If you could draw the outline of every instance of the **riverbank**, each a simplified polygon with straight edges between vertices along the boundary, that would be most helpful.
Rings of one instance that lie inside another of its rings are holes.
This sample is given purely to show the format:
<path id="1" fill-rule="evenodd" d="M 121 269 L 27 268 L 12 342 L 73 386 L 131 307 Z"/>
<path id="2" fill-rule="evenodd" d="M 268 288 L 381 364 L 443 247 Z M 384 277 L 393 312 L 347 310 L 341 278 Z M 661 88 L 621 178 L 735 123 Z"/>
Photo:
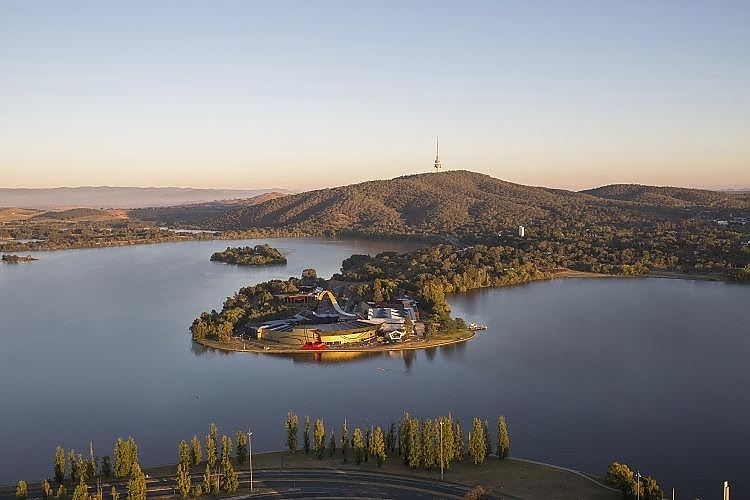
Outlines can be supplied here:
<path id="1" fill-rule="evenodd" d="M 249 340 L 232 338 L 229 343 L 222 343 L 206 339 L 194 340 L 197 344 L 214 349 L 231 352 L 243 352 L 268 354 L 333 353 L 367 353 L 425 349 L 461 343 L 472 339 L 477 333 L 469 330 L 464 330 L 451 334 L 441 334 L 428 338 L 419 337 L 392 344 L 347 345 L 327 348 L 323 350 L 303 350 L 298 347 L 293 347 L 273 342 L 267 342 L 259 340 Z"/>

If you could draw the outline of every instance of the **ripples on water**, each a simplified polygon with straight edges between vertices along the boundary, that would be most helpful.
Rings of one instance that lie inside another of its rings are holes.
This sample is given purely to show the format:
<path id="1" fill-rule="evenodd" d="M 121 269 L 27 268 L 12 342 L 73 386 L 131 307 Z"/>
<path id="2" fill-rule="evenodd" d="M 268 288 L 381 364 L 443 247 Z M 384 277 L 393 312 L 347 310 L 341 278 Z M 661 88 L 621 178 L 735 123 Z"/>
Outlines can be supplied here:
<path id="1" fill-rule="evenodd" d="M 654 475 L 669 492 L 674 485 L 679 497 L 715 496 L 723 480 L 735 481 L 734 497 L 750 496 L 750 485 L 743 482 L 748 463 L 744 444 L 749 440 L 750 403 L 744 395 L 750 383 L 748 325 L 750 321 L 750 287 L 706 282 L 647 279 L 557 280 L 451 298 L 454 314 L 490 327 L 468 343 L 436 349 L 352 356 L 334 353 L 281 356 L 219 352 L 190 343 L 187 327 L 201 311 L 216 308 L 240 287 L 271 279 L 300 275 L 303 268 L 314 267 L 325 278 L 338 271 L 342 260 L 354 253 L 373 253 L 405 246 L 370 241 L 248 240 L 239 242 L 213 241 L 36 253 L 40 260 L 24 266 L 0 266 L 0 378 L 2 382 L 3 424 L 0 436 L 6 452 L 0 455 L 0 483 L 51 476 L 55 445 L 85 450 L 93 439 L 96 455 L 110 454 L 116 436 L 135 436 L 145 465 L 176 461 L 178 441 L 204 435 L 211 420 L 228 436 L 252 426 L 255 451 L 284 447 L 283 418 L 289 410 L 334 424 L 338 434 L 344 417 L 353 425 L 387 424 L 406 411 L 422 417 L 451 412 L 465 422 L 475 415 L 494 421 L 501 412 L 507 416 L 512 438 L 511 454 L 601 473 L 612 460 L 624 461 Z M 243 268 L 208 261 L 211 253 L 235 245 L 252 245 L 267 241 L 287 254 L 287 267 Z"/>

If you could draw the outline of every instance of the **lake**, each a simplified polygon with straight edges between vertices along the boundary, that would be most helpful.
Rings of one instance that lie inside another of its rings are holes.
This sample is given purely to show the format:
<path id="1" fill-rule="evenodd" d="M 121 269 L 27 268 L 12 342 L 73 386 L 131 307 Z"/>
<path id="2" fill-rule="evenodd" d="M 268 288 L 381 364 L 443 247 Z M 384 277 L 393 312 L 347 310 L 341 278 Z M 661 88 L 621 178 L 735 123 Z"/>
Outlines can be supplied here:
<path id="1" fill-rule="evenodd" d="M 743 477 L 749 465 L 745 445 L 750 439 L 750 401 L 745 395 L 750 382 L 750 336 L 750 287 L 710 282 L 658 279 L 565 279 L 451 297 L 454 314 L 490 327 L 465 344 L 423 351 L 315 359 L 311 353 L 289 357 L 211 351 L 191 344 L 187 327 L 200 312 L 215 308 L 242 286 L 276 278 L 285 279 L 311 266 L 324 278 L 338 271 L 342 260 L 352 254 L 415 248 L 416 244 L 369 241 L 268 239 L 235 241 L 205 241 L 36 253 L 39 262 L 0 266 L 0 371 L 2 407 L 0 483 L 51 477 L 55 445 L 87 451 L 91 440 L 97 455 L 111 455 L 114 439 L 131 435 L 138 441 L 142 465 L 176 462 L 178 441 L 204 435 L 213 420 L 226 435 L 253 428 L 253 451 L 281 450 L 285 443 L 283 423 L 287 411 L 322 419 L 339 433 L 344 417 L 354 426 L 386 425 L 406 411 L 425 418 L 450 412 L 461 419 L 465 431 L 473 415 L 488 419 L 493 430 L 498 414 L 506 414 L 511 434 L 511 455 L 554 463 L 600 474 L 616 459 L 655 476 L 668 493 L 675 486 L 679 498 L 718 496 L 723 479 L 733 481 L 733 498 L 750 497 L 750 483 Z M 266 243 L 283 250 L 288 265 L 248 269 L 209 261 L 210 254 L 230 246 Z"/>

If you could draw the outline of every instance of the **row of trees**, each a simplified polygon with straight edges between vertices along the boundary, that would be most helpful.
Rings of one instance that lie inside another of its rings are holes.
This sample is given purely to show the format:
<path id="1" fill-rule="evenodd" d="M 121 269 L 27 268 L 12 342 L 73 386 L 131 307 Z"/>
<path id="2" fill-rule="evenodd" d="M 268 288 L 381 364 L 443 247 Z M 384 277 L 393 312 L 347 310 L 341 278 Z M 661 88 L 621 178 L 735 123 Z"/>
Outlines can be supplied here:
<path id="1" fill-rule="evenodd" d="M 423 468 L 429 470 L 435 467 L 441 467 L 446 470 L 455 462 L 462 461 L 467 454 L 473 463 L 481 465 L 493 450 L 488 421 L 474 417 L 466 442 L 459 422 L 454 420 L 451 415 L 420 419 L 405 413 L 400 424 L 391 423 L 385 432 L 381 426 L 371 426 L 366 430 L 356 426 L 350 435 L 349 423 L 345 420 L 341 428 L 340 444 L 343 461 L 348 462 L 350 452 L 358 465 L 372 457 L 376 460 L 379 468 L 390 455 L 401 457 L 405 465 L 411 468 Z M 337 442 L 333 426 L 327 433 L 323 419 L 315 419 L 312 443 L 310 437 L 311 421 L 309 416 L 304 416 L 303 449 L 306 454 L 312 452 L 321 459 L 326 451 L 326 436 L 328 436 L 328 454 L 335 455 Z M 284 425 L 287 437 L 286 444 L 289 451 L 295 453 L 298 449 L 299 417 L 291 410 L 286 417 Z M 510 442 L 505 416 L 500 415 L 497 422 L 496 451 L 499 459 L 508 457 Z"/>
<path id="2" fill-rule="evenodd" d="M 653 477 L 646 475 L 642 475 L 638 472 L 634 473 L 627 464 L 612 462 L 607 470 L 605 481 L 622 490 L 624 498 L 628 500 L 642 499 L 645 500 L 663 500 L 663 491 L 657 482 Z"/>
<path id="3" fill-rule="evenodd" d="M 223 252 L 216 252 L 212 254 L 210 260 L 215 261 L 241 265 L 259 265 L 286 264 L 287 260 L 279 250 L 267 244 L 263 244 L 252 247 L 247 246 L 243 247 L 227 247 Z"/>

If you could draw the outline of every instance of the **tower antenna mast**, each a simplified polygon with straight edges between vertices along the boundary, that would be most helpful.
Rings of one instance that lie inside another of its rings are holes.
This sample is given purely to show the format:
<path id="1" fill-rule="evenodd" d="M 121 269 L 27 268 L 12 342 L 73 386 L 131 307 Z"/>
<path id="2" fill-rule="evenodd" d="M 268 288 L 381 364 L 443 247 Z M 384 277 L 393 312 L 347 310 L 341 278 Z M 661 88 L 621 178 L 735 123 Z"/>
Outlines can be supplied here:
<path id="1" fill-rule="evenodd" d="M 435 170 L 438 171 L 441 169 L 442 165 L 439 158 L 439 136 L 436 136 L 436 156 L 434 166 Z"/>

